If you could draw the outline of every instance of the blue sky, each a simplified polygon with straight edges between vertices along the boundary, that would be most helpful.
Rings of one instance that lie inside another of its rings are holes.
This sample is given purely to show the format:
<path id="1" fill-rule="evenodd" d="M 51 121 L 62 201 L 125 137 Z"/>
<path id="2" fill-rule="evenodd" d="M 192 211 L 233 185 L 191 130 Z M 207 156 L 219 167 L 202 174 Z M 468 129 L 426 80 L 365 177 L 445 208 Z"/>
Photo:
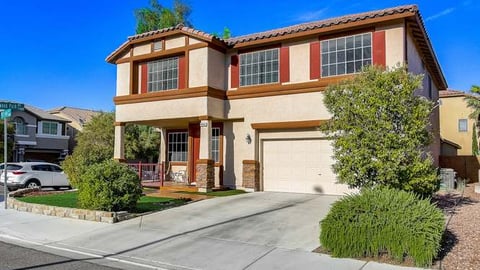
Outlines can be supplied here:
<path id="1" fill-rule="evenodd" d="M 115 108 L 112 99 L 115 94 L 115 66 L 105 62 L 106 56 L 114 50 L 135 32 L 135 20 L 133 12 L 136 8 L 147 7 L 150 0 L 94 0 L 72 1 L 50 0 L 27 0 L 19 1 L 8 0 L 0 2 L 0 50 L 1 54 L 0 75 L 0 99 L 6 99 L 28 104 L 44 109 L 49 109 L 60 106 L 69 106 L 110 111 Z M 358 1 L 337 0 L 321 1 L 301 0 L 261 1 L 245 0 L 238 2 L 185 0 L 192 8 L 190 19 L 196 28 L 208 32 L 222 32 L 226 25 L 234 36 L 252 33 L 305 22 L 360 12 L 408 4 L 418 4 L 434 48 L 450 88 L 458 90 L 469 90 L 472 84 L 480 84 L 480 31 L 477 17 L 480 12 L 480 0 L 442 1 L 420 0 L 415 2 L 398 0 L 368 1 Z M 169 7 L 172 1 L 158 1 Z"/>

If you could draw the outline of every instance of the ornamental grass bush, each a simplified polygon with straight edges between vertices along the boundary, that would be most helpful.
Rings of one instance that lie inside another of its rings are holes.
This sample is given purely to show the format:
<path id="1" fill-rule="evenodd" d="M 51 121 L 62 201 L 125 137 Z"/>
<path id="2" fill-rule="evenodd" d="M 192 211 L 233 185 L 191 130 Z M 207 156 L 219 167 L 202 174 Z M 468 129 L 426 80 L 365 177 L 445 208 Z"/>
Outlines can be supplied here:
<path id="1" fill-rule="evenodd" d="M 83 181 L 79 182 L 78 191 L 78 203 L 81 208 L 94 210 L 113 211 L 133 210 L 142 193 L 141 183 L 137 174 L 125 165 L 112 160 L 108 160 L 98 164 L 88 166 L 85 171 L 81 176 Z"/>
<path id="2" fill-rule="evenodd" d="M 349 195 L 334 203 L 329 213 L 321 222 L 321 229 L 320 240 L 322 247 L 329 251 L 334 257 L 372 257 L 387 256 L 402 263 L 408 257 L 414 260 L 415 265 L 423 267 L 431 265 L 439 250 L 444 229 L 444 214 L 427 199 L 422 199 L 418 196 L 411 193 L 395 189 L 383 187 L 378 187 L 371 189 L 365 189 L 359 194 Z"/>

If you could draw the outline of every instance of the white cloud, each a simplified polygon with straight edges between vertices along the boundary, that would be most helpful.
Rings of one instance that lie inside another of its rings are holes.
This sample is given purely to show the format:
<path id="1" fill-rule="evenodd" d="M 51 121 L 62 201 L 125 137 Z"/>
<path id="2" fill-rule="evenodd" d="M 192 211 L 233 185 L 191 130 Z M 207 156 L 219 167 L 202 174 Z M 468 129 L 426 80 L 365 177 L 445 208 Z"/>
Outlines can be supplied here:
<path id="1" fill-rule="evenodd" d="M 324 8 L 319 10 L 314 11 L 310 11 L 300 14 L 299 15 L 295 17 L 293 21 L 305 22 L 317 20 L 321 19 L 325 14 L 328 8 Z"/>
<path id="2" fill-rule="evenodd" d="M 449 14 L 453 12 L 454 10 L 455 12 L 455 8 L 450 8 L 446 9 L 438 13 L 433 15 L 426 18 L 425 21 L 429 21 L 434 20 L 438 18 Z"/>

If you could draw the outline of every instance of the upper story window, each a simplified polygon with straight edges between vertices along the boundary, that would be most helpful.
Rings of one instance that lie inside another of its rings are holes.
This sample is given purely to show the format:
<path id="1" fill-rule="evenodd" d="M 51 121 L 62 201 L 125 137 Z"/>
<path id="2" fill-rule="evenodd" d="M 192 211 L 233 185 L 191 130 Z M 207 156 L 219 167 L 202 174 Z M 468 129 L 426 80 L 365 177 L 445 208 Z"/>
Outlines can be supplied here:
<path id="1" fill-rule="evenodd" d="M 274 48 L 276 49 L 271 49 L 246 53 L 240 55 L 240 86 L 245 86 L 262 84 L 275 83 L 279 81 L 279 48 Z"/>
<path id="2" fill-rule="evenodd" d="M 14 120 L 16 129 L 16 134 L 19 135 L 28 135 L 28 130 L 27 125 L 24 120 L 24 119 L 20 117 L 16 117 Z"/>
<path id="3" fill-rule="evenodd" d="M 459 119 L 458 122 L 458 131 L 461 132 L 467 132 L 468 130 L 468 120 L 466 119 Z"/>
<path id="4" fill-rule="evenodd" d="M 361 34 L 321 41 L 321 63 L 322 77 L 334 76 L 338 75 L 349 74 L 360 72 L 363 66 L 372 65 L 372 33 L 367 33 L 365 34 Z"/>
<path id="5" fill-rule="evenodd" d="M 157 40 L 159 41 L 155 41 L 153 44 L 153 51 L 159 51 L 163 50 L 163 44 L 162 40 Z"/>
<path id="6" fill-rule="evenodd" d="M 58 133 L 58 125 L 56 122 L 52 122 L 44 121 L 42 123 L 42 132 L 40 133 L 44 134 L 53 135 L 57 135 Z"/>
<path id="7" fill-rule="evenodd" d="M 185 162 L 187 161 L 188 145 L 188 132 L 186 131 L 182 131 L 180 132 L 169 132 L 168 135 L 168 160 L 171 161 L 176 161 Z"/>
<path id="8" fill-rule="evenodd" d="M 148 62 L 148 75 L 147 86 L 148 92 L 162 91 L 163 90 L 178 89 L 178 77 L 179 57 L 172 57 Z"/>

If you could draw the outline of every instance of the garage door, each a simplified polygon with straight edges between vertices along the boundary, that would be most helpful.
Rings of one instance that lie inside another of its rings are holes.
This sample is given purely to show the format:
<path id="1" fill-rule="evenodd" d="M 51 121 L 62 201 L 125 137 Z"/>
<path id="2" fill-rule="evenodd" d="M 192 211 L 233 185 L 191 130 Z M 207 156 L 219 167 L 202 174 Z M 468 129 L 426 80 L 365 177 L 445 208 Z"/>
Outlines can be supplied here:
<path id="1" fill-rule="evenodd" d="M 332 160 L 333 151 L 330 140 L 312 139 L 300 140 L 263 140 L 263 183 L 265 191 L 332 194 L 344 194 L 349 189 L 344 185 L 336 184 L 336 179 L 331 167 L 334 161 Z"/>

